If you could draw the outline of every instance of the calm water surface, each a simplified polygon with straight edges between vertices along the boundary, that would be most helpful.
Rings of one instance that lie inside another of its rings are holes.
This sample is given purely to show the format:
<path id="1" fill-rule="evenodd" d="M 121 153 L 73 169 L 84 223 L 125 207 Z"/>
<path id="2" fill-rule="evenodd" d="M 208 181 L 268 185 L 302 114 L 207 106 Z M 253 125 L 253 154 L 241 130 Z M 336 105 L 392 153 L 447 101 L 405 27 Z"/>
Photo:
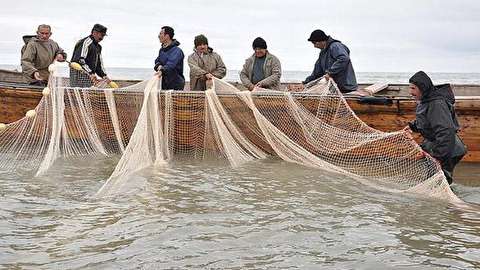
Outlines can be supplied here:
<path id="1" fill-rule="evenodd" d="M 59 161 L 46 177 L 33 178 L 30 172 L 0 173 L 0 268 L 11 269 L 476 269 L 480 268 L 480 212 L 462 210 L 443 202 L 384 193 L 368 188 L 349 178 L 272 159 L 250 163 L 236 170 L 215 162 L 179 161 L 164 167 L 149 168 L 132 176 L 131 180 L 146 184 L 133 195 L 120 196 L 114 200 L 100 200 L 92 197 L 113 169 L 116 161 L 107 159 Z M 480 169 L 476 165 L 463 164 L 457 169 L 458 183 L 452 187 L 460 198 L 480 205 Z"/>

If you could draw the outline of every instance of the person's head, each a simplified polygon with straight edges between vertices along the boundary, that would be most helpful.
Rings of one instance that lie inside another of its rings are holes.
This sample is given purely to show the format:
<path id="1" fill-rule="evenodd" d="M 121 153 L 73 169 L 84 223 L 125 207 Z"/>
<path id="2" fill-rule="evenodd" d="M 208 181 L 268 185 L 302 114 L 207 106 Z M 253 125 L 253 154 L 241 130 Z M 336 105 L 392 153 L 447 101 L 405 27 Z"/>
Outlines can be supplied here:
<path id="1" fill-rule="evenodd" d="M 107 29 L 106 27 L 100 24 L 95 24 L 92 29 L 91 34 L 95 40 L 95 41 L 99 42 L 103 40 L 106 35 Z"/>
<path id="2" fill-rule="evenodd" d="M 328 38 L 330 38 L 321 30 L 317 29 L 312 32 L 308 40 L 309 41 L 313 44 L 315 48 L 324 49 L 326 48 Z"/>
<path id="3" fill-rule="evenodd" d="M 48 41 L 52 33 L 51 31 L 51 27 L 50 26 L 45 24 L 42 24 L 38 26 L 37 31 L 37 38 L 42 41 Z"/>
<path id="4" fill-rule="evenodd" d="M 430 78 L 425 72 L 421 71 L 420 71 L 416 73 L 409 79 L 409 90 L 410 94 L 414 97 L 415 100 L 419 101 L 423 98 L 421 97 L 426 97 L 434 90 L 434 86 L 433 83 Z"/>
<path id="5" fill-rule="evenodd" d="M 159 37 L 159 39 L 162 44 L 166 43 L 171 42 L 174 36 L 174 30 L 172 27 L 168 26 L 163 26 L 161 29 L 161 30 L 158 37 Z"/>
<path id="6" fill-rule="evenodd" d="M 197 52 L 206 53 L 208 52 L 208 41 L 207 37 L 205 37 L 202 33 L 194 38 L 194 45 L 197 51 Z"/>
<path id="7" fill-rule="evenodd" d="M 262 38 L 260 37 L 256 37 L 258 38 L 255 38 L 252 44 L 252 47 L 255 52 L 255 56 L 258 58 L 264 57 L 266 55 L 267 51 L 267 45 L 266 41 Z"/>

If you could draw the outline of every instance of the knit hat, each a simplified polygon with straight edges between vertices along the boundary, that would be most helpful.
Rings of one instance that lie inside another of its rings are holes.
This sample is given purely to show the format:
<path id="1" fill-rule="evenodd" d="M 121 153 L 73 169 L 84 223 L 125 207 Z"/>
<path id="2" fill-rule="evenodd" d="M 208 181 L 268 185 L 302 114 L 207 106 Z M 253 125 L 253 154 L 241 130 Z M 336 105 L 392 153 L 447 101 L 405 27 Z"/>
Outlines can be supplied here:
<path id="1" fill-rule="evenodd" d="M 195 47 L 199 46 L 200 45 L 208 45 L 208 41 L 207 37 L 206 37 L 202 34 L 198 35 L 194 38 L 194 43 Z"/>
<path id="2" fill-rule="evenodd" d="M 317 29 L 312 32 L 308 41 L 315 42 L 322 41 L 326 41 L 328 40 L 328 36 L 321 30 Z"/>
<path id="3" fill-rule="evenodd" d="M 253 42 L 252 46 L 254 50 L 256 48 L 267 49 L 267 45 L 266 41 L 262 38 L 261 37 L 257 37 Z"/>

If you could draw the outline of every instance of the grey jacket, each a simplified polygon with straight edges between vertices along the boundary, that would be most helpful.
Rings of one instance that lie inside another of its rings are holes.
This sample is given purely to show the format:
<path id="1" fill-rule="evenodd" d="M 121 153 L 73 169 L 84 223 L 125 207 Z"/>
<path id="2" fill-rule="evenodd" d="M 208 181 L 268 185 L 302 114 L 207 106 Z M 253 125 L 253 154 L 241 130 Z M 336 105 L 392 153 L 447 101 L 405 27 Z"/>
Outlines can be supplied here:
<path id="1" fill-rule="evenodd" d="M 35 37 L 32 37 L 28 42 L 22 49 L 21 61 L 22 71 L 25 77 L 29 83 L 36 81 L 34 78 L 34 73 L 39 72 L 40 76 L 46 80 L 48 79 L 49 75 L 48 67 L 54 60 L 57 54 L 63 54 L 65 58 L 66 56 L 63 50 L 56 42 L 52 40 L 42 41 Z"/>
<path id="2" fill-rule="evenodd" d="M 206 80 L 205 75 L 209 73 L 217 78 L 221 78 L 225 77 L 226 73 L 226 68 L 224 64 L 220 55 L 215 52 L 214 53 L 212 48 L 208 48 L 208 53 L 201 55 L 194 48 L 194 52 L 188 58 L 188 63 L 190 70 L 190 89 L 193 91 L 202 91 L 206 90 Z"/>
<path id="3" fill-rule="evenodd" d="M 357 90 L 358 87 L 354 70 L 349 56 L 350 52 L 346 46 L 339 41 L 329 37 L 327 41 L 326 48 L 321 50 L 318 59 L 315 64 L 314 69 L 311 75 L 307 77 L 303 83 L 305 84 L 321 77 L 328 73 L 335 82 L 341 91 L 342 92 L 349 92 Z"/>
<path id="4" fill-rule="evenodd" d="M 279 59 L 275 56 L 267 51 L 265 62 L 263 68 L 265 78 L 259 82 L 260 87 L 270 89 L 276 90 L 280 90 L 281 65 Z M 256 55 L 254 53 L 251 57 L 247 58 L 240 74 L 240 78 L 242 83 L 247 89 L 254 86 L 253 82 L 252 84 L 253 67 Z"/>

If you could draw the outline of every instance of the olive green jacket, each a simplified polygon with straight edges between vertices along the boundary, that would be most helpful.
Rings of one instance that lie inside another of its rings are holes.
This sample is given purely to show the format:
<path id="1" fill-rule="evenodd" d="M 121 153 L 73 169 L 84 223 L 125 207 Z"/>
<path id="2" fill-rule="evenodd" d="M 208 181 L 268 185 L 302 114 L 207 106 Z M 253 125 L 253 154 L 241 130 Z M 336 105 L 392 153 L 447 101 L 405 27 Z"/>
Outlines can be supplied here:
<path id="1" fill-rule="evenodd" d="M 38 38 L 34 37 L 30 39 L 30 40 L 22 50 L 21 61 L 22 71 L 24 75 L 28 82 L 32 82 L 36 81 L 34 78 L 34 73 L 38 71 L 41 77 L 47 80 L 49 76 L 48 66 L 55 60 L 57 54 L 63 54 L 66 56 L 62 48 L 53 40 L 41 41 Z"/>
<path id="2" fill-rule="evenodd" d="M 265 78 L 258 83 L 260 87 L 270 89 L 276 90 L 280 90 L 281 65 L 279 59 L 275 56 L 267 51 L 265 62 L 263 68 Z M 240 74 L 240 78 L 243 85 L 248 89 L 254 86 L 252 82 L 253 71 L 253 67 L 256 55 L 254 53 L 251 57 L 247 58 Z"/>
<path id="3" fill-rule="evenodd" d="M 214 53 L 212 48 L 208 48 L 208 53 L 204 54 L 199 54 L 194 48 L 194 52 L 188 58 L 188 62 L 190 70 L 190 89 L 193 91 L 206 91 L 206 79 L 205 75 L 209 73 L 216 77 L 220 79 L 226 76 L 226 68 L 224 64 L 220 55 L 215 52 Z"/>

